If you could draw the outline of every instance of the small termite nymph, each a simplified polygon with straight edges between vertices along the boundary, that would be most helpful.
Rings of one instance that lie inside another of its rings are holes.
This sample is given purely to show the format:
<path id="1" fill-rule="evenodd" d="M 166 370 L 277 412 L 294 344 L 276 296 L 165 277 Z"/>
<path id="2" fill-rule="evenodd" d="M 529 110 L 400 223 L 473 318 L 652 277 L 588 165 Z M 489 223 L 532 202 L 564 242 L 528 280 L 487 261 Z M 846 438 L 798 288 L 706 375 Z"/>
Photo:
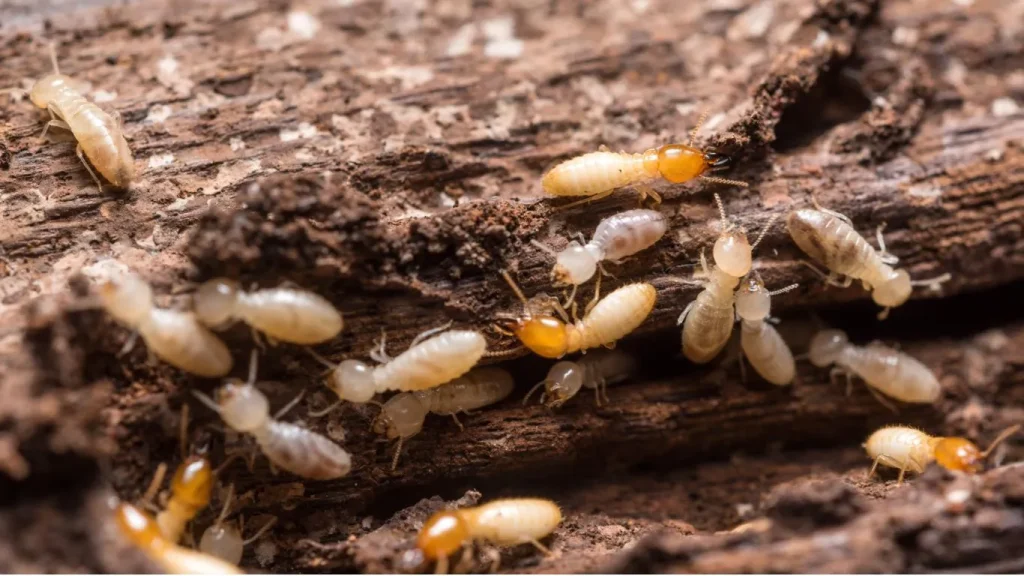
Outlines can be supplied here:
<path id="1" fill-rule="evenodd" d="M 556 285 L 570 285 L 577 286 L 586 282 L 595 274 L 602 261 L 619 262 L 655 244 L 666 232 L 668 228 L 667 220 L 661 213 L 653 210 L 630 210 L 606 218 L 600 222 L 592 239 L 584 245 L 572 240 L 564 250 L 557 253 L 544 245 L 534 241 L 534 244 L 554 256 L 557 261 L 552 271 L 552 279 Z"/>
<path id="2" fill-rule="evenodd" d="M 737 226 L 729 223 L 720 197 L 716 193 L 715 198 L 721 217 L 722 231 L 713 248 L 714 267 L 709 268 L 702 251 L 701 264 L 705 279 L 704 290 L 684 309 L 676 324 L 683 324 L 682 337 L 682 349 L 684 356 L 693 362 L 701 364 L 709 362 L 718 355 L 730 339 L 735 321 L 735 291 L 742 277 L 749 273 L 752 266 L 754 248 L 761 242 L 776 218 L 773 216 L 765 226 L 754 244 L 750 244 L 744 231 Z"/>
<path id="3" fill-rule="evenodd" d="M 554 531 L 562 520 L 561 510 L 553 501 L 543 499 L 522 498 L 518 499 L 499 499 L 477 507 L 454 510 L 444 510 L 436 513 L 427 520 L 417 537 L 417 547 L 426 559 L 437 563 L 436 573 L 446 573 L 449 557 L 462 547 L 476 540 L 485 541 L 498 546 L 513 546 L 530 543 L 547 555 L 551 552 L 539 542 Z"/>
<path id="4" fill-rule="evenodd" d="M 831 273 L 827 276 L 809 263 L 804 262 L 833 286 L 848 287 L 854 279 L 861 280 L 865 288 L 871 292 L 872 299 L 883 309 L 878 318 L 884 319 L 891 308 L 898 307 L 908 300 L 915 285 L 937 286 L 951 277 L 947 274 L 931 279 L 913 281 L 905 270 L 891 267 L 899 261 L 898 257 L 887 252 L 882 234 L 884 223 L 875 231 L 880 250 L 875 250 L 853 227 L 851 221 L 844 215 L 820 208 L 816 210 L 806 209 L 793 211 L 787 218 L 787 228 L 795 243 L 816 262 L 826 267 Z M 838 281 L 837 276 L 846 276 L 843 282 Z"/>
<path id="5" fill-rule="evenodd" d="M 787 292 L 796 288 L 796 284 L 771 292 L 766 290 L 760 276 L 756 272 L 744 278 L 736 295 L 735 309 L 742 323 L 741 334 L 741 347 L 746 358 L 760 375 L 769 382 L 776 385 L 783 386 L 791 384 L 795 377 L 795 361 L 791 351 L 774 326 L 765 321 L 770 316 L 771 296 Z"/>
<path id="6" fill-rule="evenodd" d="M 868 477 L 873 476 L 879 464 L 899 469 L 898 483 L 902 483 L 906 472 L 922 473 L 927 466 L 933 461 L 950 470 L 975 474 L 981 470 L 985 460 L 999 444 L 1022 428 L 1019 424 L 1005 429 L 984 452 L 967 439 L 958 437 L 933 437 L 924 432 L 914 428 L 903 426 L 889 426 L 881 428 L 872 434 L 863 445 L 869 455 L 874 461 Z"/>
<path id="7" fill-rule="evenodd" d="M 550 408 L 558 408 L 576 395 L 583 388 L 594 389 L 595 403 L 599 406 L 608 401 L 607 385 L 627 379 L 635 370 L 637 362 L 631 355 L 615 350 L 598 350 L 573 361 L 559 361 L 551 367 L 545 379 L 533 387 L 522 400 L 525 406 L 533 392 L 544 386 L 540 401 Z"/>
<path id="8" fill-rule="evenodd" d="M 216 390 L 215 400 L 193 389 L 193 394 L 204 404 L 218 413 L 227 425 L 235 431 L 252 435 L 266 457 L 276 466 L 301 477 L 316 480 L 329 480 L 347 475 L 351 469 L 351 457 L 345 450 L 324 436 L 297 425 L 280 421 L 270 415 L 268 399 L 256 387 L 257 358 L 255 350 L 251 356 L 248 382 L 243 382 L 232 378 Z M 279 415 L 288 409 L 290 404 Z"/>
<path id="9" fill-rule="evenodd" d="M 230 486 L 220 515 L 213 524 L 205 530 L 200 540 L 199 549 L 202 553 L 218 558 L 237 566 L 241 561 L 245 546 L 257 540 L 264 534 L 276 523 L 277 519 L 273 518 L 266 523 L 251 537 L 243 540 L 242 533 L 245 528 L 240 519 L 238 527 L 233 523 L 226 523 L 225 519 L 229 511 L 234 491 L 233 486 Z"/>
<path id="10" fill-rule="evenodd" d="M 688 144 L 668 144 L 639 153 L 612 152 L 605 150 L 585 154 L 560 163 L 545 174 L 542 179 L 542 187 L 546 193 L 555 196 L 588 196 L 584 200 L 570 204 L 564 208 L 606 197 L 619 188 L 630 185 L 636 187 L 642 201 L 648 196 L 653 197 L 656 203 L 660 203 L 662 197 L 647 184 L 661 178 L 671 183 L 683 183 L 699 177 L 712 182 L 747 187 L 748 183 L 708 176 L 707 173 L 727 169 L 731 163 L 729 158 L 715 152 L 701 150 L 693 146 L 693 141 L 704 119 L 703 115 L 692 133 Z"/>
<path id="11" fill-rule="evenodd" d="M 116 280 L 108 281 L 99 287 L 98 292 L 102 307 L 116 320 L 134 330 L 156 356 L 181 369 L 205 377 L 221 377 L 230 372 L 233 362 L 230 352 L 220 339 L 201 324 L 192 313 L 154 307 L 152 290 L 148 284 L 134 274 L 128 274 Z"/>
<path id="12" fill-rule="evenodd" d="M 435 388 L 414 392 L 406 392 L 395 395 L 383 404 L 382 411 L 373 423 L 372 428 L 376 433 L 397 441 L 391 469 L 396 469 L 403 442 L 419 433 L 428 413 L 451 416 L 461 430 L 462 426 L 456 415 L 500 402 L 514 390 L 514 381 L 507 371 L 494 367 L 476 368 L 463 376 Z"/>
<path id="13" fill-rule="evenodd" d="M 281 287 L 248 292 L 241 290 L 237 282 L 222 278 L 218 278 L 206 282 L 199 287 L 193 298 L 195 314 L 202 323 L 211 328 L 222 328 L 234 321 L 240 319 L 275 340 L 306 345 L 318 344 L 334 338 L 342 330 L 343 324 L 342 316 L 329 301 L 313 293 L 298 289 Z"/>
<path id="14" fill-rule="evenodd" d="M 219 558 L 180 546 L 164 537 L 156 521 L 147 513 L 129 504 L 123 502 L 114 504 L 114 520 L 121 534 L 164 571 L 171 574 L 243 574 L 237 566 L 226 562 Z"/>
<path id="15" fill-rule="evenodd" d="M 820 368 L 836 365 L 831 374 L 833 379 L 840 374 L 846 374 L 848 395 L 852 386 L 852 375 L 857 375 L 865 381 L 869 389 L 884 406 L 895 409 L 876 394 L 876 390 L 901 401 L 911 403 L 931 403 L 937 400 L 941 393 L 941 386 L 933 373 L 922 363 L 906 354 L 888 347 L 877 341 L 863 347 L 852 345 L 842 330 L 824 330 L 814 335 L 809 348 L 809 359 L 812 364 Z"/>
<path id="16" fill-rule="evenodd" d="M 552 302 L 562 319 L 546 314 L 534 314 L 530 309 L 530 303 L 506 270 L 501 272 L 504 278 L 526 308 L 525 314 L 509 322 L 509 328 L 524 346 L 542 357 L 556 359 L 570 353 L 603 346 L 610 347 L 640 326 L 654 308 L 656 297 L 656 289 L 648 283 L 635 283 L 622 286 L 598 301 L 582 319 L 570 324 L 568 316 L 557 302 Z M 600 275 L 598 281 L 598 291 L 600 284 Z"/>
<path id="17" fill-rule="evenodd" d="M 70 77 L 60 74 L 57 62 L 55 48 L 51 44 L 51 56 L 54 72 L 36 81 L 30 93 L 30 99 L 35 106 L 48 111 L 51 118 L 41 135 L 45 137 L 51 127 L 70 132 L 77 141 L 76 153 L 102 192 L 102 182 L 90 166 L 89 162 L 114 186 L 121 189 L 127 188 L 133 179 L 135 170 L 133 157 L 123 133 L 120 115 L 111 116 L 80 94 L 73 86 L 74 82 Z"/>

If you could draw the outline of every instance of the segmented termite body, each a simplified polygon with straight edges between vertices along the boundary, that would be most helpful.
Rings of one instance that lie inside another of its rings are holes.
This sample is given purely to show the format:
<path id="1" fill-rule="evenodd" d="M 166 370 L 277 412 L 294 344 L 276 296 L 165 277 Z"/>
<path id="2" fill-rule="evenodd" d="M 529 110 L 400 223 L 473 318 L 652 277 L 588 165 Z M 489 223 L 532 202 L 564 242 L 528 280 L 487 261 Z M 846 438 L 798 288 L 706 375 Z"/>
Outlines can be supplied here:
<path id="1" fill-rule="evenodd" d="M 792 384 L 796 373 L 795 360 L 789 347 L 775 328 L 765 320 L 769 315 L 772 295 L 795 288 L 793 285 L 776 292 L 767 291 L 761 278 L 755 273 L 744 278 L 736 295 L 735 310 L 741 321 L 741 347 L 746 358 L 758 373 L 770 383 L 781 386 Z"/>
<path id="2" fill-rule="evenodd" d="M 98 291 L 102 306 L 113 318 L 136 331 L 143 339 L 150 351 L 163 360 L 183 370 L 205 377 L 223 377 L 232 369 L 233 361 L 229 351 L 222 341 L 200 323 L 192 313 L 156 308 L 154 304 L 152 290 L 148 284 L 134 274 L 127 274 L 116 280 L 109 281 L 100 286 Z"/>
<path id="3" fill-rule="evenodd" d="M 874 461 L 868 477 L 873 476 L 879 464 L 900 469 L 898 482 L 902 482 L 906 472 L 922 473 L 932 461 L 948 469 L 973 474 L 981 470 L 988 455 L 1005 439 L 1020 430 L 1021 425 L 1015 425 L 1003 431 L 984 452 L 967 439 L 959 437 L 933 437 L 922 431 L 911 427 L 901 426 L 890 426 L 884 427 L 871 434 L 863 446 Z"/>
<path id="4" fill-rule="evenodd" d="M 609 347 L 639 327 L 653 309 L 656 299 L 656 290 L 652 285 L 645 283 L 634 283 L 620 287 L 596 303 L 583 319 L 570 324 L 566 315 L 563 320 L 551 315 L 528 312 L 510 323 L 510 329 L 523 345 L 542 357 L 558 359 L 569 353 L 605 346 Z M 526 307 L 530 304 L 506 271 L 502 274 Z"/>
<path id="5" fill-rule="evenodd" d="M 550 368 L 545 379 L 534 387 L 523 399 L 524 405 L 537 387 L 544 386 L 540 401 L 550 408 L 558 408 L 576 395 L 583 388 L 594 389 L 596 403 L 600 406 L 603 401 L 607 401 L 607 385 L 627 379 L 635 370 L 637 365 L 633 356 L 616 350 L 597 350 L 574 361 L 559 361 Z"/>
<path id="6" fill-rule="evenodd" d="M 116 119 L 88 100 L 76 90 L 72 78 L 59 73 L 55 54 L 51 45 L 51 55 L 54 73 L 43 77 L 34 84 L 29 97 L 35 106 L 48 111 L 52 117 L 43 133 L 44 138 L 50 127 L 71 131 L 78 143 L 76 153 L 102 191 L 102 184 L 85 158 L 116 188 L 127 188 L 134 178 L 135 170 L 133 157 L 123 133 L 120 118 Z"/>
<path id="7" fill-rule="evenodd" d="M 240 319 L 275 340 L 306 345 L 321 343 L 334 338 L 343 328 L 342 316 L 330 302 L 316 294 L 304 290 L 282 287 L 248 292 L 241 290 L 237 282 L 222 278 L 204 282 L 194 295 L 195 312 L 200 321 L 212 328 L 220 328 Z"/>
<path id="8" fill-rule="evenodd" d="M 922 363 L 908 355 L 877 342 L 862 347 L 851 344 L 842 330 L 824 330 L 813 336 L 809 349 L 809 359 L 812 364 L 821 368 L 836 364 L 832 374 L 846 373 L 848 385 L 852 383 L 851 374 L 861 377 L 869 387 L 895 399 L 910 403 L 932 403 L 941 395 L 941 386 L 932 371 Z"/>
<path id="9" fill-rule="evenodd" d="M 556 284 L 580 285 L 588 281 L 595 274 L 600 263 L 605 260 L 615 262 L 620 261 L 655 244 L 666 232 L 668 228 L 667 220 L 661 213 L 653 210 L 638 210 L 624 212 L 608 217 L 600 222 L 592 239 L 584 245 L 572 240 L 561 252 L 555 253 L 556 263 L 552 271 L 552 278 Z"/>
<path id="10" fill-rule="evenodd" d="M 129 504 L 121 502 L 114 509 L 115 522 L 122 534 L 165 572 L 173 574 L 239 574 L 243 573 L 237 566 L 226 562 L 216 557 L 183 547 L 164 537 L 155 519 L 146 513 Z"/>
<path id="11" fill-rule="evenodd" d="M 550 500 L 529 498 L 514 499 L 499 499 L 480 506 L 456 510 L 444 510 L 436 513 L 426 522 L 417 539 L 417 546 L 428 560 L 438 562 L 437 573 L 446 572 L 448 557 L 463 546 L 475 540 L 482 540 L 500 546 L 512 546 L 530 543 L 545 553 L 550 553 L 539 541 L 554 531 L 563 518 L 558 506 Z"/>
<path id="12" fill-rule="evenodd" d="M 164 538 L 172 542 L 179 542 L 187 524 L 202 510 L 209 505 L 214 481 L 214 472 L 209 460 L 200 456 L 190 456 L 179 465 L 171 481 L 171 496 L 165 509 L 157 514 L 156 521 Z"/>

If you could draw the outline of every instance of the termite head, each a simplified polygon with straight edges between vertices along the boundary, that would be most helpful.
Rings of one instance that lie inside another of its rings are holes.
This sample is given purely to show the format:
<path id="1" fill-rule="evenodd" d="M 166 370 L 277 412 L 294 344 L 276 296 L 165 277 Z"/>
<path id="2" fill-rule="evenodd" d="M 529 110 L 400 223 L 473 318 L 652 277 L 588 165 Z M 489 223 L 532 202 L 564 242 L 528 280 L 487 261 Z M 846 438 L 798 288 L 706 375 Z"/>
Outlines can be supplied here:
<path id="1" fill-rule="evenodd" d="M 545 388 L 545 404 L 550 407 L 557 407 L 563 404 L 577 394 L 582 387 L 584 382 L 583 370 L 577 363 L 568 361 L 561 361 L 551 367 L 544 382 Z"/>
<path id="2" fill-rule="evenodd" d="M 436 513 L 427 520 L 419 534 L 417 540 L 417 546 L 428 560 L 436 560 L 440 558 L 446 558 L 459 549 L 469 538 L 469 527 L 458 511 L 443 510 Z"/>
<path id="3" fill-rule="evenodd" d="M 934 449 L 934 454 L 936 462 L 947 469 L 965 472 L 972 474 L 979 472 L 984 464 L 985 457 L 979 448 L 973 443 L 966 439 L 958 437 L 947 437 L 938 439 Z"/>
<path id="4" fill-rule="evenodd" d="M 843 331 L 831 329 L 821 331 L 816 334 L 811 341 L 809 349 L 809 359 L 811 363 L 818 367 L 826 367 L 834 363 L 842 352 L 847 347 L 849 341 L 847 336 Z"/>
<path id="5" fill-rule="evenodd" d="M 530 315 L 506 322 L 507 326 L 521 342 L 525 346 L 539 356 L 556 359 L 565 355 L 568 351 L 569 341 L 565 323 L 558 318 L 548 315 Z"/>
<path id="6" fill-rule="evenodd" d="M 900 306 L 908 300 L 912 291 L 912 284 L 908 273 L 903 269 L 892 271 L 885 282 L 875 287 L 871 294 L 873 299 L 878 305 L 889 308 Z"/>
<path id="7" fill-rule="evenodd" d="M 138 325 L 150 312 L 153 305 L 153 296 L 151 287 L 139 277 L 133 274 L 126 274 L 118 278 L 107 281 L 99 287 L 98 292 L 103 308 L 117 320 L 131 326 Z"/>
<path id="8" fill-rule="evenodd" d="M 158 525 L 154 518 L 128 503 L 121 502 L 116 505 L 114 510 L 115 522 L 123 535 L 134 545 L 144 549 L 148 548 L 163 538 Z"/>
<path id="9" fill-rule="evenodd" d="M 199 549 L 204 553 L 209 554 L 236 565 L 240 562 L 244 551 L 244 541 L 241 533 L 234 522 L 226 523 L 220 521 L 210 526 L 204 531 L 200 541 Z"/>
<path id="10" fill-rule="evenodd" d="M 700 176 L 709 169 L 709 165 L 705 158 L 705 153 L 698 149 L 691 146 L 679 144 L 668 144 L 657 149 L 657 169 L 661 176 L 670 182 L 676 183 L 686 182 Z"/>
<path id="11" fill-rule="evenodd" d="M 174 497 L 182 501 L 191 507 L 199 509 L 209 505 L 213 486 L 213 470 L 210 462 L 206 458 L 198 456 L 189 456 L 178 468 L 171 482 L 171 490 Z"/>
<path id="12" fill-rule="evenodd" d="M 42 109 L 46 109 L 50 102 L 54 101 L 58 96 L 61 90 L 69 86 L 73 86 L 73 80 L 68 76 L 60 74 L 49 74 L 36 81 L 31 90 L 30 95 L 30 99 L 35 106 Z"/>
<path id="13" fill-rule="evenodd" d="M 737 313 L 743 320 L 752 321 L 757 321 L 765 319 L 770 314 L 771 302 L 770 294 L 758 274 L 748 274 L 741 282 L 740 287 L 736 294 L 735 308 Z"/>
<path id="14" fill-rule="evenodd" d="M 205 325 L 212 328 L 223 328 L 234 319 L 236 305 L 240 290 L 237 282 L 222 278 L 217 278 L 206 282 L 201 285 L 193 296 L 193 307 L 197 319 Z"/>
<path id="15" fill-rule="evenodd" d="M 427 412 L 421 401 L 412 393 L 401 393 L 388 400 L 382 408 L 381 412 L 373 422 L 371 427 L 376 434 L 385 435 L 388 439 L 402 438 L 408 438 L 417 434 L 421 431 Z"/>
<path id="16" fill-rule="evenodd" d="M 733 277 L 739 278 L 744 276 L 750 271 L 752 264 L 752 248 L 743 229 L 735 226 L 725 228 L 713 246 L 713 257 L 716 267 Z"/>
<path id="17" fill-rule="evenodd" d="M 265 395 L 253 385 L 236 380 L 230 380 L 217 390 L 215 400 L 219 408 L 220 415 L 231 428 L 239 432 L 251 432 L 263 426 L 269 417 L 269 403 Z"/>
<path id="18" fill-rule="evenodd" d="M 552 279 L 556 285 L 579 285 L 593 277 L 597 269 L 597 259 L 588 251 L 586 247 L 575 241 L 571 241 L 566 248 L 557 254 L 556 263 L 552 271 Z"/>
<path id="19" fill-rule="evenodd" d="M 702 155 L 709 171 L 715 172 L 727 169 L 732 166 L 732 157 L 712 151 L 707 151 Z"/>
<path id="20" fill-rule="evenodd" d="M 376 391 L 372 367 L 361 361 L 349 359 L 341 362 L 331 374 L 327 384 L 335 393 L 339 399 L 357 403 L 366 403 L 372 399 Z"/>

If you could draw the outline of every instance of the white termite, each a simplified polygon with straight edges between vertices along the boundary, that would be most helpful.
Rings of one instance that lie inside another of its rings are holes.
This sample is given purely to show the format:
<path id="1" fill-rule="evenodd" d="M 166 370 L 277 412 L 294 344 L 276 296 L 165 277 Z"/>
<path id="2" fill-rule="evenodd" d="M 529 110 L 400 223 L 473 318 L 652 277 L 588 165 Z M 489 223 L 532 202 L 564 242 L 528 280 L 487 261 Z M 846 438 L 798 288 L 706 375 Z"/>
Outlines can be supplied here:
<path id="1" fill-rule="evenodd" d="M 241 320 L 275 340 L 306 345 L 317 344 L 334 338 L 343 328 L 342 316 L 332 304 L 321 296 L 301 289 L 282 287 L 247 292 L 241 289 L 237 282 L 223 278 L 218 278 L 203 283 L 193 296 L 194 311 L 199 320 L 209 327 L 217 329 L 225 327 L 235 320 Z"/>
<path id="2" fill-rule="evenodd" d="M 221 340 L 201 324 L 192 313 L 154 307 L 152 288 L 135 274 L 126 274 L 118 278 L 106 282 L 99 287 L 98 293 L 102 307 L 117 321 L 133 329 L 156 356 L 181 369 L 205 377 L 221 377 L 230 372 L 233 362 L 230 352 Z M 127 351 L 134 341 L 134 337 L 128 342 Z"/>
<path id="3" fill-rule="evenodd" d="M 797 283 L 773 292 L 767 291 L 759 275 L 755 272 L 744 278 L 736 295 L 735 310 L 741 321 L 741 347 L 744 355 L 757 372 L 770 383 L 781 386 L 791 384 L 795 377 L 795 362 L 792 352 L 775 327 L 766 321 L 770 313 L 771 297 L 797 288 Z"/>
<path id="4" fill-rule="evenodd" d="M 873 476 L 879 464 L 899 469 L 898 483 L 902 482 L 906 472 L 922 473 L 927 466 L 933 461 L 950 470 L 974 474 L 981 470 L 985 460 L 999 444 L 1021 429 L 1021 425 L 1014 425 L 1001 432 L 985 451 L 981 451 L 975 444 L 964 438 L 958 437 L 933 437 L 920 430 L 905 426 L 886 426 L 873 433 L 863 445 L 869 455 L 874 461 L 868 477 Z"/>
<path id="5" fill-rule="evenodd" d="M 278 518 L 272 518 L 267 522 L 251 537 L 243 540 L 244 520 L 240 519 L 237 525 L 233 522 L 229 523 L 225 521 L 228 514 L 233 497 L 234 489 L 232 484 L 229 489 L 221 512 L 215 522 L 205 529 L 200 540 L 199 549 L 202 553 L 215 557 L 235 565 L 241 562 L 245 546 L 257 540 L 271 528 L 276 522 Z"/>
<path id="6" fill-rule="evenodd" d="M 558 408 L 577 394 L 583 388 L 593 389 L 596 403 L 599 407 L 603 401 L 608 402 L 607 385 L 627 379 L 636 369 L 637 363 L 633 356 L 618 350 L 598 350 L 581 357 L 574 361 L 561 361 L 554 364 L 549 370 L 545 379 L 533 387 L 523 399 L 524 406 L 532 394 L 540 387 L 545 387 L 539 400 L 551 408 Z"/>
<path id="7" fill-rule="evenodd" d="M 255 387 L 257 368 L 257 356 L 254 350 L 250 362 L 249 380 L 245 382 L 231 378 L 216 390 L 215 400 L 193 389 L 193 394 L 203 403 L 218 413 L 229 427 L 238 432 L 252 435 L 264 454 L 275 466 L 302 477 L 315 480 L 329 480 L 347 475 L 351 469 L 351 457 L 345 450 L 324 436 L 292 423 L 282 422 L 271 416 L 267 397 Z"/>

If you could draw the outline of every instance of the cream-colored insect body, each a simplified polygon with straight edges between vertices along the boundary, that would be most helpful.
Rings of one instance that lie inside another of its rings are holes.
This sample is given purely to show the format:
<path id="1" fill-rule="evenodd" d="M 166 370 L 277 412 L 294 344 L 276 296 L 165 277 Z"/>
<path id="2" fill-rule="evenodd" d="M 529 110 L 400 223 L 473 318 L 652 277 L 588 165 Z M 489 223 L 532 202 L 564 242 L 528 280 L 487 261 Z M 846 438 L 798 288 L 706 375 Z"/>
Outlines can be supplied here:
<path id="1" fill-rule="evenodd" d="M 241 290 L 237 282 L 222 277 L 205 282 L 193 296 L 195 313 L 199 320 L 210 328 L 222 328 L 234 321 L 240 319 L 275 340 L 306 345 L 318 344 L 334 338 L 342 330 L 343 324 L 342 316 L 332 304 L 322 297 L 304 290 L 282 287 L 248 292 Z"/>
<path id="2" fill-rule="evenodd" d="M 935 286 L 949 279 L 948 274 L 933 279 L 913 281 L 905 270 L 891 267 L 900 259 L 886 251 L 882 231 L 884 225 L 879 227 L 876 232 L 880 250 L 876 250 L 853 227 L 849 219 L 844 215 L 828 210 L 801 209 L 793 212 L 787 217 L 787 228 L 795 243 L 815 261 L 832 271 L 826 278 L 827 283 L 847 288 L 855 279 L 861 280 L 865 288 L 871 291 L 872 299 L 883 309 L 878 318 L 885 318 L 891 308 L 900 306 L 908 300 L 915 285 L 926 285 Z M 837 280 L 836 276 L 845 276 L 843 283 Z"/>
<path id="3" fill-rule="evenodd" d="M 783 386 L 791 384 L 796 374 L 794 357 L 789 347 L 775 328 L 766 321 L 770 312 L 771 296 L 786 292 L 796 288 L 796 284 L 771 292 L 767 291 L 759 275 L 755 273 L 744 278 L 736 295 L 735 310 L 741 321 L 741 347 L 746 358 L 754 368 L 764 379 L 773 384 Z"/>
<path id="4" fill-rule="evenodd" d="M 551 500 L 531 498 L 499 499 L 480 506 L 456 510 L 443 510 L 430 517 L 420 531 L 417 541 L 417 546 L 428 560 L 437 562 L 437 573 L 447 572 L 448 557 L 463 546 L 475 540 L 485 541 L 500 546 L 513 546 L 530 543 L 546 554 L 551 554 L 539 541 L 553 532 L 562 521 L 561 509 Z"/>
<path id="5" fill-rule="evenodd" d="M 906 354 L 888 347 L 877 341 L 863 347 L 851 344 L 843 330 L 829 330 L 819 331 L 812 339 L 809 349 L 809 361 L 817 367 L 825 367 L 836 364 L 831 375 L 846 374 L 848 389 L 852 384 L 852 375 L 858 376 L 866 382 L 872 392 L 876 390 L 890 397 L 909 403 L 931 403 L 937 400 L 941 393 L 941 387 L 937 379 L 928 367 Z M 888 405 L 880 397 L 879 402 Z"/>
<path id="6" fill-rule="evenodd" d="M 230 352 L 221 340 L 201 324 L 192 313 L 154 307 L 152 288 L 144 281 L 131 273 L 119 278 L 106 282 L 99 287 L 98 292 L 102 306 L 114 319 L 135 330 L 154 354 L 165 361 L 183 370 L 205 377 L 221 377 L 230 372 L 233 362 Z"/>
<path id="7" fill-rule="evenodd" d="M 596 303 L 583 319 L 570 324 L 568 316 L 556 301 L 551 303 L 559 313 L 562 319 L 546 314 L 534 314 L 530 309 L 530 303 L 508 273 L 503 271 L 504 278 L 526 308 L 526 313 L 510 322 L 510 330 L 525 346 L 538 355 L 548 358 L 560 358 L 566 354 L 603 346 L 610 347 L 640 326 L 653 309 L 656 299 L 656 290 L 652 285 L 645 283 L 634 283 L 620 287 Z"/>
<path id="8" fill-rule="evenodd" d="M 254 535 L 247 539 L 243 539 L 242 534 L 244 527 L 240 519 L 238 527 L 233 523 L 226 523 L 225 520 L 229 510 L 234 491 L 230 486 L 222 510 L 216 521 L 205 530 L 200 540 L 199 549 L 202 553 L 218 558 L 237 566 L 241 561 L 245 546 L 257 540 L 276 523 L 277 518 L 272 518 L 257 531 Z"/>
<path id="9" fill-rule="evenodd" d="M 113 117 L 88 100 L 75 89 L 73 79 L 59 72 L 54 47 L 50 46 L 54 73 L 43 77 L 35 83 L 30 93 L 30 99 L 34 105 L 49 112 L 51 119 L 42 134 L 44 138 L 51 127 L 71 132 L 77 141 L 76 153 L 102 192 L 102 183 L 90 166 L 89 162 L 115 187 L 123 189 L 128 187 L 135 175 L 134 159 L 123 134 L 120 116 Z"/>
<path id="10" fill-rule="evenodd" d="M 558 164 L 542 177 L 542 187 L 546 193 L 555 196 L 588 196 L 581 202 L 593 201 L 607 196 L 619 188 L 632 184 L 640 194 L 641 201 L 650 195 L 660 204 L 661 196 L 647 185 L 656 180 L 663 179 L 673 183 L 683 183 L 699 177 L 713 182 L 746 187 L 747 183 L 707 176 L 706 173 L 726 169 L 731 162 L 728 157 L 692 146 L 693 140 L 703 121 L 703 117 L 691 133 L 690 143 L 686 144 L 670 144 L 637 153 L 613 152 L 605 150 L 585 154 Z"/>
<path id="11" fill-rule="evenodd" d="M 435 388 L 413 392 L 403 392 L 392 397 L 383 405 L 381 413 L 375 420 L 372 427 L 375 432 L 397 441 L 395 452 L 392 463 L 392 470 L 396 469 L 403 442 L 419 433 L 428 413 L 451 416 L 461 429 L 457 414 L 464 413 L 499 402 L 508 396 L 514 388 L 514 381 L 507 371 L 494 367 L 476 368 L 463 376 Z"/>
<path id="12" fill-rule="evenodd" d="M 585 355 L 574 361 L 559 361 L 550 368 L 545 379 L 533 387 L 523 399 L 524 406 L 534 391 L 543 385 L 544 389 L 539 400 L 550 408 L 558 408 L 577 394 L 583 388 L 594 389 L 595 401 L 599 407 L 607 399 L 607 385 L 627 379 L 636 370 L 636 360 L 630 355 L 617 350 L 598 350 Z"/>
<path id="13" fill-rule="evenodd" d="M 345 450 L 324 436 L 297 425 L 280 421 L 270 416 L 267 397 L 255 387 L 257 362 L 255 351 L 251 357 L 249 379 L 245 382 L 231 378 L 216 391 L 215 400 L 193 389 L 193 394 L 206 405 L 219 413 L 226 424 L 235 431 L 252 435 L 266 457 L 276 466 L 301 477 L 316 480 L 329 480 L 347 475 L 351 469 L 351 457 Z"/>
<path id="14" fill-rule="evenodd" d="M 115 522 L 122 535 L 164 571 L 171 574 L 240 574 L 244 573 L 235 565 L 226 562 L 216 557 L 180 546 L 163 536 L 157 523 L 150 515 L 129 504 L 121 502 L 115 505 L 114 512 Z"/>
<path id="15" fill-rule="evenodd" d="M 879 464 L 899 469 L 898 482 L 902 482 L 906 472 L 922 473 L 927 466 L 933 461 L 950 470 L 966 472 L 972 474 L 977 473 L 982 467 L 987 456 L 1003 441 L 1020 430 L 1021 425 L 1014 425 L 1003 431 L 983 453 L 973 442 L 959 437 L 933 437 L 922 431 L 911 427 L 901 426 L 887 426 L 876 431 L 867 440 L 863 446 L 874 461 L 868 477 L 873 476 Z"/>
<path id="16" fill-rule="evenodd" d="M 556 257 L 556 263 L 552 271 L 552 278 L 556 284 L 580 285 L 591 279 L 602 261 L 618 262 L 655 244 L 666 232 L 668 228 L 667 220 L 659 211 L 638 209 L 624 212 L 606 218 L 600 222 L 592 239 L 584 245 L 572 240 L 565 249 L 557 253 L 542 244 L 534 244 Z"/>
<path id="17" fill-rule="evenodd" d="M 743 229 L 729 222 L 720 198 L 716 193 L 715 198 L 721 217 L 722 231 L 713 248 L 714 267 L 709 268 L 702 251 L 701 264 L 705 279 L 704 289 L 684 310 L 676 323 L 683 325 L 682 336 L 682 351 L 689 360 L 696 363 L 707 363 L 717 356 L 729 341 L 735 321 L 734 303 L 736 289 L 742 277 L 749 273 L 752 266 L 754 248 L 759 244 L 774 221 L 774 217 L 767 223 L 755 243 L 751 246 Z"/>

